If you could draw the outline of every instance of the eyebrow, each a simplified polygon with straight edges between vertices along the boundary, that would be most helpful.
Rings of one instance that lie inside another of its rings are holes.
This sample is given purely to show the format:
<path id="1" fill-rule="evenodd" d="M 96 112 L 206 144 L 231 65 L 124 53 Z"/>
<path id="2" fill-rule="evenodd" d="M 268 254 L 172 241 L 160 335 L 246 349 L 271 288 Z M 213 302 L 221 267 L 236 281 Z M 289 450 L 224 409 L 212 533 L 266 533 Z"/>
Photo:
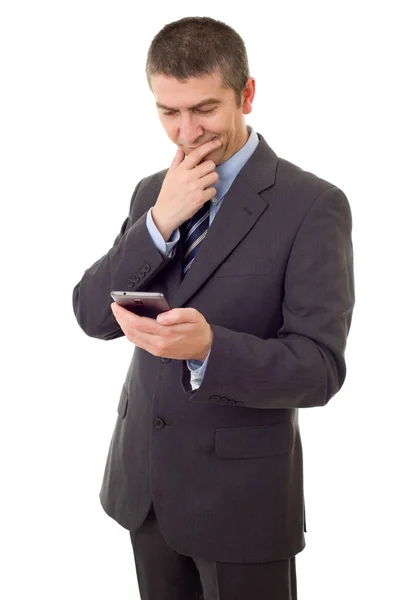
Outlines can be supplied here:
<path id="1" fill-rule="evenodd" d="M 188 108 L 190 110 L 195 110 L 204 106 L 211 105 L 209 104 L 214 104 L 218 105 L 222 103 L 222 101 L 218 99 L 213 98 L 209 98 L 199 102 L 199 103 Z M 170 111 L 176 111 L 176 113 L 179 109 L 171 107 L 169 107 L 161 103 L 157 102 L 156 101 L 156 105 L 158 108 Z"/>

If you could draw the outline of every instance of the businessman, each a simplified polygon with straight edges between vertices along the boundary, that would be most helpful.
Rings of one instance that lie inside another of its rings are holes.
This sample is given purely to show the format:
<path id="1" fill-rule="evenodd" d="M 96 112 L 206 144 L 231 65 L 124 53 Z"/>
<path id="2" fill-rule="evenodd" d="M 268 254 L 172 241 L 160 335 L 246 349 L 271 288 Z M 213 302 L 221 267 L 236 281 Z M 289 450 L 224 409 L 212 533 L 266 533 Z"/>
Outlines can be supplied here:
<path id="1" fill-rule="evenodd" d="M 147 77 L 163 129 L 177 147 L 169 168 L 142 179 L 134 189 L 127 216 L 110 250 L 83 273 L 73 292 L 73 306 L 78 323 L 87 335 L 108 341 L 125 335 L 135 349 L 121 392 L 100 495 L 103 509 L 130 533 L 141 599 L 148 600 L 293 600 L 297 598 L 295 556 L 305 548 L 305 517 L 302 448 L 298 417 L 300 408 L 323 406 L 341 389 L 346 375 L 345 348 L 354 306 L 353 258 L 351 235 L 352 219 L 348 201 L 341 189 L 277 156 L 260 133 L 245 122 L 255 97 L 255 80 L 250 75 L 244 42 L 235 30 L 223 23 L 206 17 L 192 17 L 167 24 L 151 41 L 146 64 Z M 172 308 L 153 319 L 137 315 L 112 303 L 111 290 L 163 292 Z"/>

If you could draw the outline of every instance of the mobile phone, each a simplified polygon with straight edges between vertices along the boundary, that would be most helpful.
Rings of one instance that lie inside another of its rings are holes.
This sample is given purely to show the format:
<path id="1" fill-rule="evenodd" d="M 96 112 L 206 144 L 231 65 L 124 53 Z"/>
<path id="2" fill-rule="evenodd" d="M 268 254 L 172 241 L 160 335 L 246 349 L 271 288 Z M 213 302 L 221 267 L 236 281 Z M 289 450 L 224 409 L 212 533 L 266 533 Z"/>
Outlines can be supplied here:
<path id="1" fill-rule="evenodd" d="M 131 311 L 140 316 L 143 316 L 151 318 L 156 318 L 158 314 L 172 309 L 171 308 L 163 294 L 164 293 L 143 292 L 122 291 L 112 291 L 111 296 L 116 303 L 126 309 Z"/>

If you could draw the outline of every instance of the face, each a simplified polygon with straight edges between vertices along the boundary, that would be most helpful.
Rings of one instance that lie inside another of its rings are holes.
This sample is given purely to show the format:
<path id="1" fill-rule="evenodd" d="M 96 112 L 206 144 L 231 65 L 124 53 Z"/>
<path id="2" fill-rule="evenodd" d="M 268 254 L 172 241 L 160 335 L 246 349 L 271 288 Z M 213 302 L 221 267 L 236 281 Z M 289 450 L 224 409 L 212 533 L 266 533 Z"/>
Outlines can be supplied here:
<path id="1" fill-rule="evenodd" d="M 181 82 L 172 77 L 159 74 L 151 76 L 151 85 L 161 123 L 169 138 L 188 155 L 196 147 L 216 137 L 222 141 L 222 146 L 208 154 L 203 160 L 211 159 L 217 164 L 224 162 L 240 149 L 247 140 L 248 136 L 245 123 L 245 115 L 251 112 L 252 103 L 255 91 L 255 81 L 250 77 L 242 93 L 241 106 L 237 106 L 234 90 L 222 86 L 222 77 L 218 71 L 210 75 L 190 78 L 185 82 Z"/>

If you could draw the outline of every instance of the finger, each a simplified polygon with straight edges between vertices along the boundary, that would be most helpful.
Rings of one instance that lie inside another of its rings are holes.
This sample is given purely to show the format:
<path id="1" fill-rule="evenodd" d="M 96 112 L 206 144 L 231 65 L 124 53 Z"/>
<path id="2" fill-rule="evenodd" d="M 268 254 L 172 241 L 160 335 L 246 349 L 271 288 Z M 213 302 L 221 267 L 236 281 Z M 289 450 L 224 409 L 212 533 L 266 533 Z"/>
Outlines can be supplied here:
<path id="1" fill-rule="evenodd" d="M 173 310 L 166 311 L 158 315 L 156 319 L 159 324 L 166 325 L 170 325 L 176 323 L 177 315 L 177 311 Z"/>
<path id="2" fill-rule="evenodd" d="M 159 325 L 156 320 L 150 317 L 141 317 L 133 312 L 129 310 L 124 322 L 125 326 L 132 332 L 140 331 L 141 333 L 145 333 L 152 336 L 156 335 L 160 335 L 161 329 Z"/>
<path id="3" fill-rule="evenodd" d="M 203 192 L 203 197 L 204 201 L 203 204 L 209 200 L 212 200 L 217 195 L 217 191 L 216 188 L 212 187 L 208 187 L 210 188 L 206 188 Z"/>
<path id="4" fill-rule="evenodd" d="M 215 172 L 216 167 L 216 163 L 211 160 L 207 160 L 198 165 L 194 170 L 193 168 L 193 173 L 198 177 L 204 177 L 202 176 L 209 174 L 207 173 Z"/>
<path id="5" fill-rule="evenodd" d="M 187 157 L 184 163 L 186 169 L 191 169 L 198 165 L 201 160 L 209 153 L 217 148 L 221 146 L 222 142 L 216 138 L 204 144 L 203 144 L 191 152 Z"/>
<path id="6" fill-rule="evenodd" d="M 143 332 L 136 330 L 132 331 L 128 331 L 125 336 L 135 345 L 153 354 L 154 344 L 157 338 L 153 335 Z"/>
<path id="7" fill-rule="evenodd" d="M 157 334 L 160 330 L 155 320 L 156 319 L 141 316 L 130 310 L 119 305 L 114 302 L 111 305 L 112 310 L 117 321 L 121 325 L 126 329 L 136 330 L 149 333 L 150 334 Z"/>
<path id="8" fill-rule="evenodd" d="M 115 302 L 112 302 L 110 306 L 113 313 L 115 317 L 119 319 L 123 316 L 125 312 L 129 312 L 125 308 L 119 305 Z"/>
<path id="9" fill-rule="evenodd" d="M 188 322 L 194 322 L 196 319 L 196 315 L 197 311 L 192 308 L 182 308 L 178 309 L 172 309 L 163 313 L 159 314 L 157 317 L 157 322 L 165 325 L 169 325 Z"/>
<path id="10" fill-rule="evenodd" d="M 218 179 L 218 175 L 215 170 L 214 172 L 208 174 L 203 177 L 200 178 L 200 182 L 202 186 L 202 189 L 205 189 L 215 184 Z"/>
<path id="11" fill-rule="evenodd" d="M 129 319 L 129 326 L 136 331 L 139 331 L 151 335 L 159 335 L 161 330 L 161 329 L 155 319 L 153 318 L 146 317 L 135 315 L 136 319 Z"/>
<path id="12" fill-rule="evenodd" d="M 136 318 L 140 318 L 136 314 L 124 307 L 120 305 L 115 302 L 114 302 L 112 303 L 111 304 L 111 308 L 114 314 L 119 316 L 119 318 L 127 318 L 129 319 L 131 317 Z"/>
<path id="13" fill-rule="evenodd" d="M 180 148 L 179 147 L 174 158 L 169 168 L 168 172 L 173 172 L 183 161 L 185 157 L 185 155 L 184 151 Z"/>

